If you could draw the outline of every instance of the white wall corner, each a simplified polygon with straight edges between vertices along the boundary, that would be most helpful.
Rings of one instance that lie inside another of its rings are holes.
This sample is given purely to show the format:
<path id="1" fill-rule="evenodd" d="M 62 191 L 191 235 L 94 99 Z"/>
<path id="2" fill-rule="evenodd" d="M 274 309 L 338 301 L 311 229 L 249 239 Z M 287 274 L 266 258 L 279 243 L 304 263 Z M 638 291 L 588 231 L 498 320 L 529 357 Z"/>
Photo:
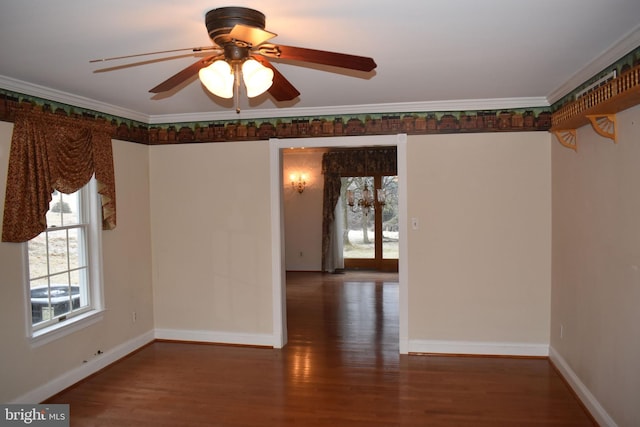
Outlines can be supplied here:
<path id="1" fill-rule="evenodd" d="M 580 379 L 563 357 L 552 347 L 549 348 L 549 357 L 551 361 L 560 372 L 561 374 L 596 421 L 602 427 L 616 427 L 618 426 L 587 387 Z"/>
<path id="2" fill-rule="evenodd" d="M 39 403 L 73 385 L 113 363 L 117 361 L 154 340 L 154 332 L 151 330 L 147 332 L 106 351 L 102 354 L 44 384 L 9 402 L 14 403 L 26 404 Z"/>
<path id="3" fill-rule="evenodd" d="M 549 355 L 549 348 L 548 344 L 515 343 L 509 342 L 483 342 L 461 341 L 425 340 L 410 340 L 408 352 L 413 353 L 457 354 L 472 355 L 518 356 L 541 357 L 545 357 Z"/>
<path id="4" fill-rule="evenodd" d="M 409 354 L 410 352 L 410 342 L 408 338 L 404 337 L 400 337 L 399 346 L 399 353 L 402 354 Z"/>
<path id="5" fill-rule="evenodd" d="M 287 342 L 286 288 L 285 259 L 284 216 L 282 194 L 282 163 L 278 139 L 269 139 L 270 175 L 270 194 L 271 236 L 272 242 L 271 262 L 272 306 L 273 338 L 272 347 L 281 349 Z"/>

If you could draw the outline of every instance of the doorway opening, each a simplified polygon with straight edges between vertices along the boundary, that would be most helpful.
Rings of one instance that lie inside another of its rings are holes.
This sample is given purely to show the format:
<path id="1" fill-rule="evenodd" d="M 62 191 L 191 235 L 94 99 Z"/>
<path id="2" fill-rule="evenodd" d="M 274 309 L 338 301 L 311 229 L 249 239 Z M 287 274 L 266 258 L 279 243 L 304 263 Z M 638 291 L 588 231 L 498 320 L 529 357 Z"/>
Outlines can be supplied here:
<path id="1" fill-rule="evenodd" d="M 294 148 L 339 148 L 379 146 L 397 146 L 397 168 L 398 232 L 400 236 L 406 236 L 407 220 L 406 173 L 407 155 L 406 134 L 391 135 L 310 138 L 270 139 L 271 188 L 272 200 L 271 206 L 272 240 L 273 244 L 272 261 L 273 345 L 277 348 L 283 347 L 287 342 L 286 278 L 286 269 L 284 259 L 284 228 L 283 193 L 291 184 L 283 180 L 282 160 L 283 150 Z M 407 239 L 403 238 L 398 241 L 398 278 L 399 352 L 405 355 L 408 351 L 408 301 L 407 278 L 408 274 Z"/>

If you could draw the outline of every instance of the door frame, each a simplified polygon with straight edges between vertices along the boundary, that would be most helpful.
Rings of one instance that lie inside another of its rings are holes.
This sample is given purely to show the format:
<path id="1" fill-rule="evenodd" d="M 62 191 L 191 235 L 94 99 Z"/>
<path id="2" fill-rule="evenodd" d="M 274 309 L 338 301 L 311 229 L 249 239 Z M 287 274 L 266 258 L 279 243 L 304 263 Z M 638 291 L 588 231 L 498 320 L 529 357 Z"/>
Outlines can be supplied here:
<path id="1" fill-rule="evenodd" d="M 379 146 L 397 146 L 399 231 L 401 237 L 399 247 L 398 273 L 399 287 L 399 347 L 401 355 L 408 353 L 408 239 L 407 160 L 407 134 L 393 134 L 390 135 L 356 136 L 342 137 L 269 139 L 270 180 L 270 201 L 272 254 L 272 305 L 273 347 L 283 348 L 287 342 L 286 291 L 286 280 L 284 256 L 284 220 L 283 197 L 284 182 L 282 167 L 282 149 L 311 147 L 324 148 Z"/>

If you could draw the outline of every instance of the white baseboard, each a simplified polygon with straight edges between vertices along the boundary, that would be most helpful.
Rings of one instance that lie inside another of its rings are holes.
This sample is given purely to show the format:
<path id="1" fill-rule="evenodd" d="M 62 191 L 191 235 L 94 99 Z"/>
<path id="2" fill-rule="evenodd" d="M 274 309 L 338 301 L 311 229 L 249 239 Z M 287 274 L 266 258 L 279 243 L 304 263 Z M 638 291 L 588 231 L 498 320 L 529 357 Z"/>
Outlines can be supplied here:
<path id="1" fill-rule="evenodd" d="M 271 334 L 252 334 L 214 331 L 196 330 L 155 329 L 155 339 L 198 342 L 255 346 L 280 347 L 278 337 Z"/>
<path id="2" fill-rule="evenodd" d="M 409 340 L 408 349 L 408 353 L 428 353 L 481 355 L 514 356 L 545 357 L 549 355 L 549 344 L 543 344 L 518 343 L 504 342 L 480 342 L 458 341 L 424 340 Z"/>
<path id="3" fill-rule="evenodd" d="M 153 331 L 149 331 L 141 335 L 119 345 L 90 360 L 78 367 L 69 371 L 13 400 L 8 403 L 17 403 L 28 404 L 39 403 L 69 387 L 104 368 L 143 346 L 154 340 L 154 335 Z"/>
<path id="4" fill-rule="evenodd" d="M 549 358 L 557 368 L 579 398 L 597 422 L 602 427 L 617 427 L 616 423 L 606 411 L 595 397 L 572 369 L 563 357 L 551 346 L 550 351 Z"/>
<path id="5" fill-rule="evenodd" d="M 39 403 L 73 385 L 149 343 L 157 339 L 233 344 L 278 347 L 278 337 L 266 334 L 249 334 L 207 331 L 196 331 L 161 329 L 152 330 L 119 345 L 90 360 L 78 367 L 69 371 L 7 403 L 26 404 Z"/>
<path id="6" fill-rule="evenodd" d="M 147 332 L 116 347 L 74 369 L 19 397 L 8 403 L 39 403 L 113 363 L 156 339 L 199 342 L 277 347 L 278 337 L 270 334 L 255 334 L 167 329 L 157 329 Z M 406 347 L 407 353 L 426 353 L 525 356 L 549 356 L 602 426 L 617 427 L 615 423 L 569 367 L 561 356 L 551 348 L 546 344 L 508 343 L 502 342 L 478 342 L 419 340 L 408 340 Z"/>

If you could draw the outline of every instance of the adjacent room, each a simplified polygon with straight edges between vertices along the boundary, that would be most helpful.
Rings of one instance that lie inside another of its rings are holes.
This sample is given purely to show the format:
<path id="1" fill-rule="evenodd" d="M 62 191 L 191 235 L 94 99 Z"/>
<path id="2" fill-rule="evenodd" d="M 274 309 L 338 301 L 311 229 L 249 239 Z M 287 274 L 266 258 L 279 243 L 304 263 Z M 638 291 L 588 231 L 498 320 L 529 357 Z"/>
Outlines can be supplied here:
<path id="1" fill-rule="evenodd" d="M 447 426 L 563 425 L 628 427 L 640 425 L 640 328 L 640 228 L 640 195 L 634 185 L 640 181 L 640 3 L 628 0 L 401 2 L 393 7 L 387 3 L 239 1 L 233 6 L 203 2 L 36 2 L 3 4 L 0 16 L 0 88 L 0 287 L 0 398 L 6 417 L 61 404 L 71 425 L 250 426 L 254 425 Z"/>

